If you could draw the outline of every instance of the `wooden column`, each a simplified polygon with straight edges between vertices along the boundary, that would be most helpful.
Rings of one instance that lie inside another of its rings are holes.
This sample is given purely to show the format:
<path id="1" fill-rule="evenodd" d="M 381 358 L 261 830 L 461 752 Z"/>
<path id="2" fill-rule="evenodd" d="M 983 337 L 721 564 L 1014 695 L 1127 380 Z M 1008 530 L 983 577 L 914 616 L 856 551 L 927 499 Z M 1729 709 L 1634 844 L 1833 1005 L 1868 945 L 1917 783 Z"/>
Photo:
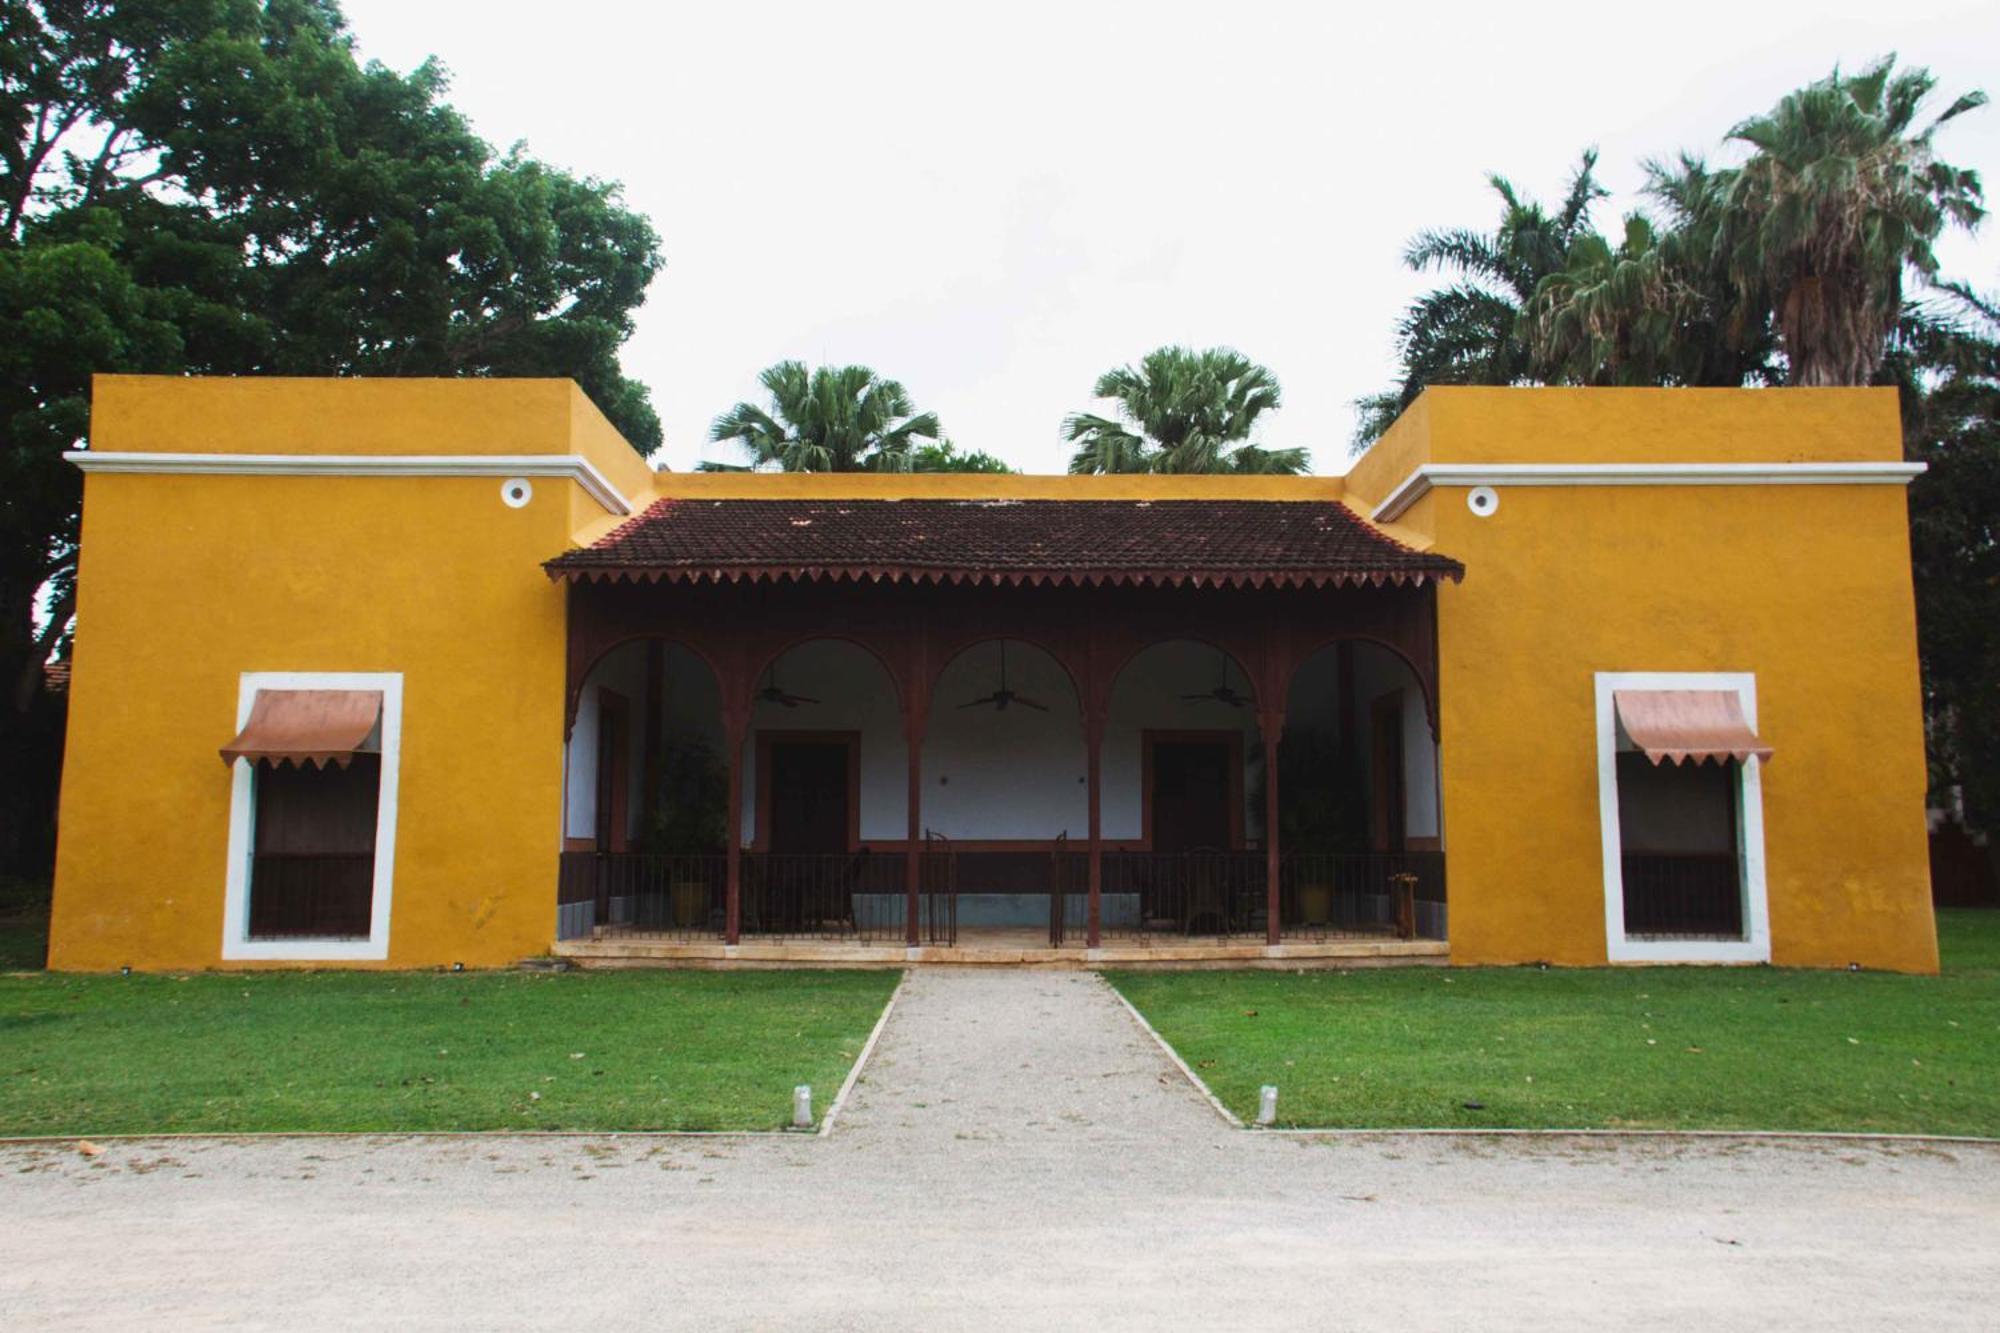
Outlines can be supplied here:
<path id="1" fill-rule="evenodd" d="M 922 891 L 923 824 L 921 815 L 923 782 L 922 748 L 927 726 L 929 703 L 929 685 L 927 644 L 922 626 L 912 626 L 906 631 L 903 686 L 904 728 L 907 749 L 906 908 L 906 945 L 913 948 L 920 944 L 920 899 Z"/>
<path id="2" fill-rule="evenodd" d="M 1356 692 L 1354 661 L 1354 642 L 1342 639 L 1336 646 L 1336 704 L 1338 734 L 1336 752 L 1343 782 L 1355 771 L 1358 762 Z"/>
<path id="3" fill-rule="evenodd" d="M 921 811 L 922 781 L 922 733 L 920 729 L 906 728 L 908 752 L 907 793 L 907 840 L 905 873 L 906 889 L 906 944 L 913 947 L 920 943 L 920 899 L 922 888 L 923 833 Z"/>
<path id="4" fill-rule="evenodd" d="M 659 810 L 664 729 L 664 670 L 665 642 L 652 637 L 645 644 L 645 697 L 642 712 L 643 737 L 641 786 L 642 798 L 640 825 L 642 838 L 650 831 Z"/>
<path id="5" fill-rule="evenodd" d="M 1266 851 L 1267 888 L 1266 893 L 1267 927 L 1267 943 L 1274 946 L 1280 942 L 1280 895 L 1279 778 L 1278 749 L 1284 723 L 1284 712 L 1266 709 L 1259 713 L 1265 772 L 1264 838 Z"/>
<path id="6" fill-rule="evenodd" d="M 727 748 L 728 790 L 726 864 L 725 943 L 734 946 L 740 939 L 741 911 L 741 857 L 743 822 L 743 754 L 748 728 L 748 710 L 731 708 L 724 712 L 724 726 Z"/>
<path id="7" fill-rule="evenodd" d="M 1101 819 L 1101 752 L 1105 720 L 1102 712 L 1094 711 L 1085 717 L 1085 734 L 1087 753 L 1088 851 L 1088 903 L 1087 948 L 1099 948 L 1101 939 L 1102 852 Z"/>

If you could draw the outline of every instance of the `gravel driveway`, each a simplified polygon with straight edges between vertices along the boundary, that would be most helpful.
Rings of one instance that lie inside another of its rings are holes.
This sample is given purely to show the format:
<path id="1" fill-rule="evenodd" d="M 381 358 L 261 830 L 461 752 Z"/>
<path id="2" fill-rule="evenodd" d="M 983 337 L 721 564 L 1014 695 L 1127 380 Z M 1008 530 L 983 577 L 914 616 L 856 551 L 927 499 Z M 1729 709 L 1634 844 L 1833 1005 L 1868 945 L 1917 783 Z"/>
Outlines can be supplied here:
<path id="1" fill-rule="evenodd" d="M 174 1324 L 821 1328 L 1306 1327 L 1569 1328 L 1993 1327 L 2000 1314 L 2000 1148 L 1664 1139 L 1297 1138 L 1232 1131 L 1197 1097 L 1093 974 L 931 969 L 914 973 L 836 1132 L 826 1139 L 319 1139 L 114 1144 L 95 1161 L 55 1148 L 0 1149 L 0 1322 L 8 1326 Z"/>

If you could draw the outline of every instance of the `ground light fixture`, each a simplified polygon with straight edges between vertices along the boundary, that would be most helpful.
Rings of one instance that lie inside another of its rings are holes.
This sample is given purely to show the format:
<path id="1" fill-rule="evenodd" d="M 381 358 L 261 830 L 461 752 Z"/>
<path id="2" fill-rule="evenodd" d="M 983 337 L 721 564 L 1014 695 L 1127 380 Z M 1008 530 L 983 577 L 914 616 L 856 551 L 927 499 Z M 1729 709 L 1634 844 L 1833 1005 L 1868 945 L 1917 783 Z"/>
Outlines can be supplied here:
<path id="1" fill-rule="evenodd" d="M 1274 1126 L 1277 1116 L 1277 1104 L 1278 1090 L 1275 1085 L 1263 1085 L 1260 1089 L 1258 1111 L 1255 1124 L 1264 1127 Z"/>
<path id="2" fill-rule="evenodd" d="M 797 1085 L 793 1091 L 792 1127 L 798 1129 L 810 1128 L 812 1124 L 811 1089 L 809 1085 Z"/>

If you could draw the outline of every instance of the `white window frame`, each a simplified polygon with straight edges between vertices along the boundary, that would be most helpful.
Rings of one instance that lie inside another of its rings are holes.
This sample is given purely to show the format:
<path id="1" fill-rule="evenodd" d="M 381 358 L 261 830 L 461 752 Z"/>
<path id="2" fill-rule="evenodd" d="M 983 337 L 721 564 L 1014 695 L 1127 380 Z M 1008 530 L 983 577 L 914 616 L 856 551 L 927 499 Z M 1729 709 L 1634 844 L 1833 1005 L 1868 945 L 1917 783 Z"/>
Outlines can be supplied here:
<path id="1" fill-rule="evenodd" d="M 1745 718 L 1754 731 L 1757 724 L 1755 673 L 1671 672 L 1599 672 L 1594 676 L 1607 957 L 1614 963 L 1769 963 L 1770 947 L 1760 760 L 1754 755 L 1737 765 L 1737 813 L 1739 881 L 1744 901 L 1745 938 L 1738 940 L 1647 940 L 1626 937 L 1623 906 L 1622 849 L 1617 778 L 1617 720 L 1614 695 L 1621 691 L 1698 690 L 1732 691 L 1737 696 Z"/>
<path id="2" fill-rule="evenodd" d="M 381 757 L 370 930 L 367 938 L 254 940 L 249 935 L 252 851 L 255 831 L 254 764 L 241 758 L 233 762 L 222 957 L 232 961 L 383 961 L 388 957 L 398 804 L 403 674 L 399 673 L 315 672 L 245 672 L 240 675 L 237 730 L 246 725 L 259 690 L 368 690 L 381 692 L 380 753 Z"/>

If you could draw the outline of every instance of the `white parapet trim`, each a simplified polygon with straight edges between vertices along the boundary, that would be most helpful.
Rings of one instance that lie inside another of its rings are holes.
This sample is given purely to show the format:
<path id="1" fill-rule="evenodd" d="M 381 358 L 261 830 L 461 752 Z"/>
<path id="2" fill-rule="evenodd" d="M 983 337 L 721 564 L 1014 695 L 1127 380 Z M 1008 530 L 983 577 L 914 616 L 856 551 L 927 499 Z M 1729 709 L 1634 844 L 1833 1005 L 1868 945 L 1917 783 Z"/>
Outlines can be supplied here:
<path id="1" fill-rule="evenodd" d="M 1393 522 L 1436 486 L 1650 486 L 1907 484 L 1927 469 L 1923 463 L 1854 461 L 1850 462 L 1750 463 L 1568 463 L 1474 464 L 1426 463 L 1410 472 L 1371 513 L 1376 522 Z"/>
<path id="2" fill-rule="evenodd" d="M 73 450 L 62 456 L 85 472 L 224 475 L 448 477 L 552 477 L 573 480 L 609 513 L 622 516 L 633 513 L 636 506 L 584 457 L 568 454 L 496 455 L 390 455 L 256 454 Z"/>

